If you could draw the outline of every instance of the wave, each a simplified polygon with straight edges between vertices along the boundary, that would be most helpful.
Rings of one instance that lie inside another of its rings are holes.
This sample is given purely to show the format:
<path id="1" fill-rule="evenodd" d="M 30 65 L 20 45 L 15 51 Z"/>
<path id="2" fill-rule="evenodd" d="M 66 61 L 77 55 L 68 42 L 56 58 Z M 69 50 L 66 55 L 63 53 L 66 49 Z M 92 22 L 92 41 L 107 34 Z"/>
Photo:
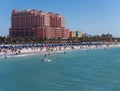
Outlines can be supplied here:
<path id="1" fill-rule="evenodd" d="M 25 57 L 29 55 L 30 54 L 21 54 L 19 55 L 9 54 L 5 56 L 1 55 L 0 54 L 0 58 L 7 58 L 20 57 Z"/>

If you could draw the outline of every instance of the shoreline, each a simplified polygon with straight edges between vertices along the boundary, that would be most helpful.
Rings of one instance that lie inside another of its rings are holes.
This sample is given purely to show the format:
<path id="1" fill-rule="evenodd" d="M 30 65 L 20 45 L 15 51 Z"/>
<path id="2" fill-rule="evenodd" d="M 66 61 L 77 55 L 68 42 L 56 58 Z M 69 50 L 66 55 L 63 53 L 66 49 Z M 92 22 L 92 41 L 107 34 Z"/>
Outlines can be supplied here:
<path id="1" fill-rule="evenodd" d="M 105 44 L 99 45 L 77 45 L 69 46 L 71 45 L 67 46 L 53 46 L 55 47 L 51 46 L 37 47 L 32 47 L 20 48 L 22 49 L 19 48 L 15 49 L 11 48 L 5 49 L 7 48 L 1 48 L 0 51 L 0 57 L 2 58 L 6 58 L 10 56 L 14 56 L 12 57 L 17 56 L 22 56 L 26 54 L 27 55 L 32 54 L 30 55 L 39 54 L 53 53 L 58 52 L 63 52 L 63 53 L 68 51 L 69 50 L 79 50 L 77 49 L 81 50 L 85 50 L 100 49 L 104 49 L 113 48 L 120 47 L 120 43 L 116 44 L 113 43 L 109 45 Z"/>

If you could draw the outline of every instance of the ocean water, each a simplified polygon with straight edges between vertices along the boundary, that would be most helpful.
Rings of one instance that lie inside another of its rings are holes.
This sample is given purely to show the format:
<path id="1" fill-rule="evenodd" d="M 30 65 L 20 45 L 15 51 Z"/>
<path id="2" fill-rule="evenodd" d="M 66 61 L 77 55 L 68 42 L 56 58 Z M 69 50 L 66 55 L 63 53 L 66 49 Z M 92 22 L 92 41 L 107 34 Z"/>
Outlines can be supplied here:
<path id="1" fill-rule="evenodd" d="M 44 55 L 42 54 L 30 55 L 26 55 L 14 57 L 9 57 L 6 59 L 0 58 L 0 91 L 120 91 L 120 48 L 112 48 L 107 50 L 101 49 L 97 49 L 85 51 L 86 50 L 77 50 L 67 51 L 65 55 L 63 52 L 60 52 L 51 54 L 51 58 L 52 62 L 41 62 L 41 61 L 44 57 Z"/>

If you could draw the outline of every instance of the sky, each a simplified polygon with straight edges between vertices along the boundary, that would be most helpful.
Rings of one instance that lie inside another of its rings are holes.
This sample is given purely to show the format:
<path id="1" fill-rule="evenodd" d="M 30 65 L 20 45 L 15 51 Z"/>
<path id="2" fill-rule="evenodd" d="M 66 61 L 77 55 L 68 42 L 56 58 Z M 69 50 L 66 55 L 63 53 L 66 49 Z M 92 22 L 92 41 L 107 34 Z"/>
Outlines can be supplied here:
<path id="1" fill-rule="evenodd" d="M 11 13 L 13 9 L 17 9 L 17 10 L 21 11 L 25 9 L 31 9 L 42 10 L 46 12 L 52 12 L 61 14 L 65 18 L 66 22 L 66 28 L 68 28 L 71 30 L 79 30 L 85 33 L 92 35 L 98 35 L 110 33 L 111 34 L 115 37 L 120 37 L 120 0 L 1 0 L 0 3 L 0 36 L 5 36 L 9 35 L 9 29 L 11 26 Z"/>

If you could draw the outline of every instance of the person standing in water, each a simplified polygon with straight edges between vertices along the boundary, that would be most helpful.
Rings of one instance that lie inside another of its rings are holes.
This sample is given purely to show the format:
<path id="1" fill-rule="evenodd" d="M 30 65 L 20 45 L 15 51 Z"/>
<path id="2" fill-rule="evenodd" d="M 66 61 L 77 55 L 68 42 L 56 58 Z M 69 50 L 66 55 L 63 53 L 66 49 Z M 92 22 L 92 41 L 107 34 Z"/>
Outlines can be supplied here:
<path id="1" fill-rule="evenodd" d="M 7 50 L 4 50 L 4 58 L 6 59 L 7 58 L 6 53 L 7 55 Z"/>

